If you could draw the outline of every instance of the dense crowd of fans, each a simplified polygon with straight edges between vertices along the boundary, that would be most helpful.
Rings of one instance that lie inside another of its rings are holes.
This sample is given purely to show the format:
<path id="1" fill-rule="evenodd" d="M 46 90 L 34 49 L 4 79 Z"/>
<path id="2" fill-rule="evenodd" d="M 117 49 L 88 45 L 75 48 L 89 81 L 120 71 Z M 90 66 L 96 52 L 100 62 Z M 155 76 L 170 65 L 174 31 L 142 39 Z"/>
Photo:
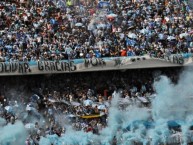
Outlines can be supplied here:
<path id="1" fill-rule="evenodd" d="M 58 60 L 84 58 L 119 56 L 138 56 L 146 54 L 157 57 L 162 57 L 165 55 L 180 53 L 193 53 L 193 41 L 192 37 L 193 29 L 193 13 L 186 0 L 124 0 L 105 2 L 107 1 L 91 1 L 53 0 L 1 0 L 0 5 L 0 61 L 24 61 L 47 60 Z"/>
<path id="2" fill-rule="evenodd" d="M 188 4 L 187 0 L 122 0 L 112 1 L 50 0 L 0 0 L 0 62 L 30 61 L 43 60 L 62 60 L 97 57 L 136 56 L 141 56 L 147 54 L 154 57 L 162 57 L 179 53 L 193 53 L 193 12 Z M 151 107 L 151 100 L 156 93 L 153 86 L 154 79 L 161 74 L 167 75 L 176 83 L 181 69 L 158 70 L 147 70 L 135 70 L 123 72 L 119 71 L 63 74 L 42 76 L 34 76 L 0 77 L 0 119 L 3 118 L 7 121 L 3 125 L 10 123 L 14 124 L 15 120 L 21 120 L 29 131 L 29 135 L 25 145 L 38 144 L 40 136 L 51 135 L 56 134 L 60 136 L 65 133 L 65 128 L 66 124 L 70 124 L 74 130 L 82 130 L 86 132 L 92 132 L 98 135 L 102 129 L 106 127 L 108 119 L 108 109 L 117 90 L 121 90 L 121 98 L 118 103 L 121 110 L 126 106 L 136 104 L 140 107 Z"/>
<path id="3" fill-rule="evenodd" d="M 153 83 L 155 78 L 159 79 L 159 75 L 163 74 L 169 76 L 173 82 L 177 82 L 179 72 L 180 74 L 181 69 L 173 68 L 166 70 L 167 69 L 157 70 L 153 69 L 143 70 L 135 70 L 123 72 L 117 71 L 98 72 L 86 73 L 78 73 L 43 76 L 27 76 L 9 77 L 8 81 L 6 76 L 0 78 L 1 82 L 0 87 L 1 95 L 0 100 L 1 104 L 0 111 L 0 117 L 6 119 L 6 123 L 13 123 L 14 125 L 15 120 L 21 120 L 29 131 L 30 137 L 26 140 L 37 144 L 41 136 L 57 134 L 59 136 L 65 133 L 65 126 L 71 124 L 74 130 L 82 130 L 86 132 L 92 132 L 95 134 L 99 134 L 100 130 L 106 127 L 108 119 L 108 109 L 111 104 L 111 100 L 117 90 L 121 90 L 122 97 L 119 103 L 120 108 L 124 109 L 124 106 L 136 104 L 140 107 L 151 106 L 151 100 L 155 93 L 154 90 Z"/>

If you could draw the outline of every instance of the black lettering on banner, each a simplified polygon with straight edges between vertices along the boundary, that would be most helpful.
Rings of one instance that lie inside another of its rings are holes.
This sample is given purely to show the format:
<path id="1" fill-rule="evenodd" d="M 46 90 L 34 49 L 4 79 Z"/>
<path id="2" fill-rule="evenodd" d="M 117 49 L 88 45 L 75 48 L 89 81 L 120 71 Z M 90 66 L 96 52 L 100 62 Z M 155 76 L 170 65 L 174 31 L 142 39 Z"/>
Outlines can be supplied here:
<path id="1" fill-rule="evenodd" d="M 92 58 L 91 61 L 92 66 L 97 66 L 98 64 L 98 62 L 96 58 Z"/>
<path id="2" fill-rule="evenodd" d="M 65 70 L 65 66 L 64 62 L 61 62 L 61 70 L 64 71 Z"/>
<path id="3" fill-rule="evenodd" d="M 23 65 L 24 65 L 24 71 L 26 74 L 27 71 L 31 72 L 31 70 L 28 63 L 25 62 Z"/>
<path id="4" fill-rule="evenodd" d="M 184 64 L 184 59 L 182 55 L 174 55 L 173 58 L 173 63 L 182 64 Z"/>
<path id="5" fill-rule="evenodd" d="M 137 60 L 135 58 L 131 58 L 131 61 L 134 62 Z"/>
<path id="6" fill-rule="evenodd" d="M 30 67 L 28 63 L 22 63 L 12 62 L 9 62 L 5 63 L 0 63 L 0 73 L 11 73 L 12 72 L 13 73 L 17 71 L 19 72 L 17 73 L 27 73 L 25 72 L 30 71 Z"/>
<path id="7" fill-rule="evenodd" d="M 100 58 L 98 59 L 99 65 L 103 65 L 101 66 L 106 65 L 105 61 L 101 58 Z"/>
<path id="8" fill-rule="evenodd" d="M 118 66 L 121 65 L 121 59 L 120 58 L 116 58 L 115 60 L 114 58 L 115 64 L 114 66 Z"/>
<path id="9" fill-rule="evenodd" d="M 87 59 L 84 60 L 85 67 L 88 67 L 89 65 L 89 60 Z"/>
<path id="10" fill-rule="evenodd" d="M 84 62 L 85 67 L 88 67 L 90 65 L 94 66 L 98 66 L 101 65 L 99 66 L 103 65 L 101 66 L 106 65 L 105 61 L 101 58 L 93 58 L 91 59 L 85 59 Z"/>
<path id="11" fill-rule="evenodd" d="M 11 62 L 11 72 L 16 72 L 17 71 L 18 63 L 13 62 L 12 64 Z"/>
<path id="12" fill-rule="evenodd" d="M 46 71 L 50 71 L 50 69 L 49 62 L 45 61 L 44 63 L 45 69 Z"/>
<path id="13" fill-rule="evenodd" d="M 70 69 L 71 67 L 70 71 L 75 71 L 76 69 L 76 64 L 75 66 L 74 61 L 70 61 Z"/>
<path id="14" fill-rule="evenodd" d="M 184 59 L 182 55 L 179 55 L 178 60 L 179 64 L 184 64 Z"/>
<path id="15" fill-rule="evenodd" d="M 65 65 L 64 70 L 66 71 L 70 71 L 70 67 L 69 63 L 65 62 L 64 63 L 64 67 Z"/>
<path id="16" fill-rule="evenodd" d="M 23 73 L 23 67 L 21 63 L 18 63 L 19 67 L 19 73 Z"/>
<path id="17" fill-rule="evenodd" d="M 0 63 L 0 73 L 3 73 L 4 71 L 4 63 Z"/>
<path id="18" fill-rule="evenodd" d="M 9 72 L 7 73 L 11 72 L 11 64 L 9 63 L 4 63 L 5 68 L 4 71 L 5 72 Z"/>
<path id="19" fill-rule="evenodd" d="M 165 59 L 167 61 L 171 61 L 171 60 L 170 56 L 166 56 Z"/>
<path id="20" fill-rule="evenodd" d="M 56 70 L 57 71 L 61 71 L 61 67 L 62 68 L 59 62 L 55 62 Z M 59 65 L 60 65 L 60 66 L 59 67 Z"/>
<path id="21" fill-rule="evenodd" d="M 173 57 L 173 63 L 177 63 L 178 65 L 178 58 L 175 54 Z"/>
<path id="22" fill-rule="evenodd" d="M 44 69 L 43 63 L 40 61 L 38 61 L 38 70 L 43 71 Z"/>
<path id="23" fill-rule="evenodd" d="M 54 62 L 50 62 L 50 69 L 51 71 L 55 71 L 55 63 Z"/>

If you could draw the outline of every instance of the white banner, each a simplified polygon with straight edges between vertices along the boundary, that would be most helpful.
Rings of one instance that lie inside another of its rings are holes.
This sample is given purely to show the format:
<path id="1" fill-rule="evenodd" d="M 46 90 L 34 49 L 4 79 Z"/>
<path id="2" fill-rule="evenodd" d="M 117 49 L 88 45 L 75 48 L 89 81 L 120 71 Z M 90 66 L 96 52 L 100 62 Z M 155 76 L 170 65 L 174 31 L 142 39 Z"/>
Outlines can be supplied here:
<path id="1" fill-rule="evenodd" d="M 146 68 L 170 67 L 183 66 L 193 66 L 193 58 L 191 54 L 187 55 L 182 55 L 181 54 L 177 55 L 166 56 L 163 58 L 156 58 L 148 56 L 123 57 L 119 57 L 99 58 L 85 59 L 81 59 L 58 61 L 47 61 L 25 62 L 0 62 L 0 75 L 20 75 L 39 74 L 60 73 L 79 72 L 94 71 L 115 70 L 135 69 Z"/>

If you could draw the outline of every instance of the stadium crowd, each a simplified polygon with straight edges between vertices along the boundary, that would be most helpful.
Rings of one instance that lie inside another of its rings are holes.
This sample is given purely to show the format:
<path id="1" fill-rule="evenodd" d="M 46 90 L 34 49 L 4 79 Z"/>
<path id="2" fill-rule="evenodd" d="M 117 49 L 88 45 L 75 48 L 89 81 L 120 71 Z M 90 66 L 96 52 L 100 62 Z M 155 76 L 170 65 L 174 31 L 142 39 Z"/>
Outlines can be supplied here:
<path id="1" fill-rule="evenodd" d="M 193 53 L 193 28 L 193 13 L 186 0 L 122 0 L 106 2 L 108 1 L 96 1 L 86 0 L 88 1 L 74 0 L 40 0 L 0 0 L 0 61 L 24 61 L 47 60 L 59 60 L 97 57 L 130 56 L 138 56 L 146 54 L 156 57 L 162 57 L 165 55 L 180 53 Z"/>
<path id="2" fill-rule="evenodd" d="M 182 53 L 193 53 L 193 12 L 188 4 L 186 0 L 122 0 L 112 1 L 50 0 L 0 0 L 0 62 L 34 61 L 41 60 L 62 60 L 97 57 L 136 56 L 141 56 L 147 54 L 154 57 L 163 57 L 167 55 Z M 171 69 L 158 70 L 152 69 L 125 71 L 111 71 L 101 72 L 79 73 L 37 76 L 28 76 L 0 77 L 0 118 L 6 119 L 4 122 L 0 120 L 0 126 L 4 126 L 9 123 L 14 124 L 16 120 L 22 121 L 28 130 L 29 136 L 26 141 L 26 145 L 38 144 L 41 136 L 51 135 L 55 134 L 59 136 L 65 133 L 66 125 L 70 124 L 74 130 L 82 130 L 86 132 L 91 132 L 95 134 L 99 134 L 101 130 L 107 126 L 108 118 L 108 110 L 111 105 L 111 99 L 114 97 L 117 90 L 121 90 L 122 95 L 119 104 L 120 109 L 124 109 L 124 106 L 136 104 L 140 107 L 151 107 L 151 100 L 155 94 L 153 84 L 155 78 L 161 74 L 167 75 L 176 83 L 181 69 Z"/>
<path id="3" fill-rule="evenodd" d="M 10 123 L 14 124 L 15 120 L 21 120 L 29 131 L 29 136 L 26 142 L 26 145 L 37 144 L 41 136 L 57 134 L 59 136 L 65 133 L 65 127 L 72 125 L 73 130 L 81 130 L 87 132 L 91 132 L 98 135 L 102 129 L 106 127 L 108 119 L 108 110 L 111 105 L 111 101 L 112 97 L 115 97 L 116 90 L 121 90 L 122 94 L 119 104 L 120 109 L 124 109 L 125 106 L 136 104 L 140 107 L 151 107 L 151 100 L 155 95 L 153 84 L 155 78 L 160 79 L 156 76 L 162 75 L 161 74 L 169 76 L 173 82 L 177 82 L 179 74 L 181 70 L 180 68 L 169 68 L 171 69 L 154 70 L 156 69 L 132 70 L 124 72 L 116 71 L 81 73 L 63 74 L 47 76 L 27 76 L 9 77 L 8 81 L 6 76 L 0 78 L 1 82 L 0 87 L 1 94 L 0 101 L 1 102 L 0 109 L 0 117 L 5 119 L 4 125 Z"/>

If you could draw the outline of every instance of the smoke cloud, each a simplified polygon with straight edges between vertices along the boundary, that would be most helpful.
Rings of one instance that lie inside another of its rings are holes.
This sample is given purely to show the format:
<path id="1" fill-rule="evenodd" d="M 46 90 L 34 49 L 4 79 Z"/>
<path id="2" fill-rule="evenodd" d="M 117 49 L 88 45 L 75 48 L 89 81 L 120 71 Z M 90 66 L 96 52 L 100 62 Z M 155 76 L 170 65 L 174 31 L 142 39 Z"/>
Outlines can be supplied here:
<path id="1" fill-rule="evenodd" d="M 16 121 L 16 123 L 12 125 L 13 124 L 9 124 L 3 127 L 0 127 L 0 144 L 3 145 L 8 145 L 6 144 L 13 145 L 22 145 L 24 144 L 27 137 L 27 133 L 25 128 L 23 124 L 22 123 L 18 121 L 17 123 Z M 0 120 L 2 120 L 1 118 Z"/>
<path id="2" fill-rule="evenodd" d="M 185 70 L 181 75 L 179 79 L 177 84 L 172 83 L 172 82 L 169 78 L 165 76 L 161 76 L 155 81 L 154 86 L 155 91 L 156 95 L 155 99 L 153 99 L 151 107 L 139 107 L 135 104 L 129 106 L 123 110 L 119 107 L 119 101 L 121 97 L 121 93 L 118 91 L 112 100 L 111 105 L 109 109 L 107 121 L 107 127 L 100 131 L 99 135 L 95 135 L 91 133 L 87 133 L 83 131 L 76 131 L 67 123 L 62 124 L 61 119 L 65 117 L 56 116 L 62 126 L 66 128 L 65 134 L 60 137 L 56 135 L 48 135 L 42 138 L 41 136 L 40 145 L 48 145 L 52 144 L 57 145 L 57 144 L 64 145 L 85 145 L 94 143 L 96 145 L 111 145 L 114 139 L 118 144 L 123 145 L 133 144 L 139 142 L 144 145 L 149 144 L 155 145 L 161 143 L 165 144 L 168 143 L 180 143 L 185 145 L 192 141 L 193 135 L 192 131 L 190 131 L 190 127 L 193 126 L 193 108 L 192 104 L 193 100 L 193 79 L 192 70 Z M 16 141 L 21 145 L 27 137 L 27 133 L 22 123 L 17 121 L 14 125 L 9 124 L 6 126 L 0 128 L 1 135 L 0 138 L 0 144 L 4 145 L 5 143 L 10 142 L 15 142 L 17 137 L 21 139 Z M 172 128 L 176 124 L 181 126 L 179 131 Z M 6 122 L 2 119 L 0 119 L 0 126 Z"/>

